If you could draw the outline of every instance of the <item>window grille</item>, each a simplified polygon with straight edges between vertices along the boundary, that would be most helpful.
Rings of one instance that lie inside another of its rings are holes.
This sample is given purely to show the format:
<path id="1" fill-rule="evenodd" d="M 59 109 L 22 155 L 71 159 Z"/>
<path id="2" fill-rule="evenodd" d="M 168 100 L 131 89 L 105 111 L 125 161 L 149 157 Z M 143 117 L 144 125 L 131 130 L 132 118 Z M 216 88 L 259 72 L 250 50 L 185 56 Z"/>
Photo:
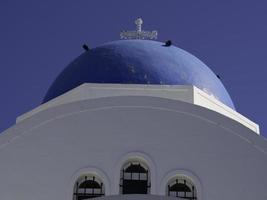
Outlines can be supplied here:
<path id="1" fill-rule="evenodd" d="M 98 180 L 93 176 L 93 177 L 84 176 L 77 181 L 74 189 L 73 198 L 74 196 L 73 200 L 83 200 L 91 198 L 99 197 L 104 195 L 104 187 L 102 182 Z"/>
<path id="2" fill-rule="evenodd" d="M 167 194 L 168 196 L 177 197 L 184 199 L 192 200 L 196 200 L 197 199 L 195 186 L 194 186 L 192 182 L 186 179 L 181 177 L 182 178 L 177 178 L 169 184 L 168 183 Z"/>
<path id="3" fill-rule="evenodd" d="M 146 194 L 150 193 L 150 179 L 149 170 L 144 167 L 139 163 L 130 163 L 130 166 L 129 164 L 124 167 L 123 168 L 121 174 L 121 180 L 120 184 L 121 194 Z"/>

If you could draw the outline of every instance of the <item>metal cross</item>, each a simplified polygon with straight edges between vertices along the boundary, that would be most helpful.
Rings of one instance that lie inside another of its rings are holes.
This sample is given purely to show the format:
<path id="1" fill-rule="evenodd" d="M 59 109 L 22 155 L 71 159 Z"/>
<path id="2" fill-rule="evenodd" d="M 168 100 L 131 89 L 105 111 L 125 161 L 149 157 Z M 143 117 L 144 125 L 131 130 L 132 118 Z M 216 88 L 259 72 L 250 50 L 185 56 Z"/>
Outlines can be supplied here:
<path id="1" fill-rule="evenodd" d="M 122 31 L 120 34 L 120 38 L 123 39 L 148 39 L 152 40 L 153 39 L 157 39 L 157 35 L 158 35 L 157 31 L 142 31 L 142 27 L 143 21 L 141 18 L 137 18 L 135 21 L 136 27 L 136 31 Z"/>

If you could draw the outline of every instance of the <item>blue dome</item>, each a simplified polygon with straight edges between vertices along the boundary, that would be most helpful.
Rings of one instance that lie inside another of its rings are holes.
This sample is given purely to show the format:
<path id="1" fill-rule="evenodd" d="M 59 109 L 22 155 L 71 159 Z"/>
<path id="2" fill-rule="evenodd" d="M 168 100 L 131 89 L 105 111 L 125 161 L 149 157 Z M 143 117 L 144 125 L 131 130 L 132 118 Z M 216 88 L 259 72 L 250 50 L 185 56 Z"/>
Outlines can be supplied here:
<path id="1" fill-rule="evenodd" d="M 179 85 L 193 85 L 213 96 L 231 108 L 235 109 L 232 101 L 228 93 L 221 82 L 213 72 L 202 62 L 194 56 L 181 49 L 174 46 L 166 47 L 160 42 L 145 40 L 120 40 L 107 43 L 85 52 L 68 65 L 59 75 L 49 89 L 42 103 L 44 103 L 84 83 L 107 83 L 134 84 Z"/>

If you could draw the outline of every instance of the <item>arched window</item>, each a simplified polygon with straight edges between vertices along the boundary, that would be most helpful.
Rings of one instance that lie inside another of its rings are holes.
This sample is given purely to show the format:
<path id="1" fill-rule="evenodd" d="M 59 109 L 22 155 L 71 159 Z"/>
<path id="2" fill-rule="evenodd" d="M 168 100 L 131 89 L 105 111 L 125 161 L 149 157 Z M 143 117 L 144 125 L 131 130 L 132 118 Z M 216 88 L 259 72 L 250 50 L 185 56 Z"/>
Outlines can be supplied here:
<path id="1" fill-rule="evenodd" d="M 92 198 L 99 197 L 104 195 L 104 185 L 101 180 L 92 175 L 84 175 L 77 180 L 74 187 L 73 200 L 82 200 Z"/>
<path id="2" fill-rule="evenodd" d="M 120 190 L 122 195 L 123 194 L 149 194 L 150 192 L 150 174 L 149 170 L 147 166 L 140 162 L 136 161 L 137 162 L 130 162 L 124 165 L 121 171 Z"/>
<path id="3" fill-rule="evenodd" d="M 169 182 L 167 186 L 167 195 L 169 196 L 182 198 L 184 199 L 195 200 L 197 199 L 196 190 L 196 189 L 192 181 L 188 178 L 184 176 L 178 176 L 169 181 Z"/>

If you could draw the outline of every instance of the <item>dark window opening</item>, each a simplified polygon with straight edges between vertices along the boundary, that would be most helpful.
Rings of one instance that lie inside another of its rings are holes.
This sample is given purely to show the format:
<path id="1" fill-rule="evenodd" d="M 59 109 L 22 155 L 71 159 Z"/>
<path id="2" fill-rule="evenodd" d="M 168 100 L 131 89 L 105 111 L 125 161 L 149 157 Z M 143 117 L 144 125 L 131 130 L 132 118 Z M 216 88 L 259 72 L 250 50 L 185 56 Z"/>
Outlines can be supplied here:
<path id="1" fill-rule="evenodd" d="M 74 196 L 73 200 L 83 200 L 91 198 L 99 197 L 104 195 L 104 192 L 103 183 L 99 181 L 97 181 L 95 177 L 87 178 L 89 177 L 85 176 L 83 178 L 76 182 L 76 186 L 75 187 L 73 196 Z"/>
<path id="2" fill-rule="evenodd" d="M 124 194 L 146 194 L 150 193 L 150 186 L 149 175 L 149 171 L 139 163 L 130 163 L 130 165 L 128 165 L 122 169 L 121 184 L 120 183 L 121 193 Z"/>
<path id="3" fill-rule="evenodd" d="M 168 196 L 178 197 L 180 198 L 192 200 L 196 200 L 197 199 L 196 194 L 196 190 L 194 185 L 189 181 L 183 178 L 179 178 L 177 179 L 168 185 Z"/>

